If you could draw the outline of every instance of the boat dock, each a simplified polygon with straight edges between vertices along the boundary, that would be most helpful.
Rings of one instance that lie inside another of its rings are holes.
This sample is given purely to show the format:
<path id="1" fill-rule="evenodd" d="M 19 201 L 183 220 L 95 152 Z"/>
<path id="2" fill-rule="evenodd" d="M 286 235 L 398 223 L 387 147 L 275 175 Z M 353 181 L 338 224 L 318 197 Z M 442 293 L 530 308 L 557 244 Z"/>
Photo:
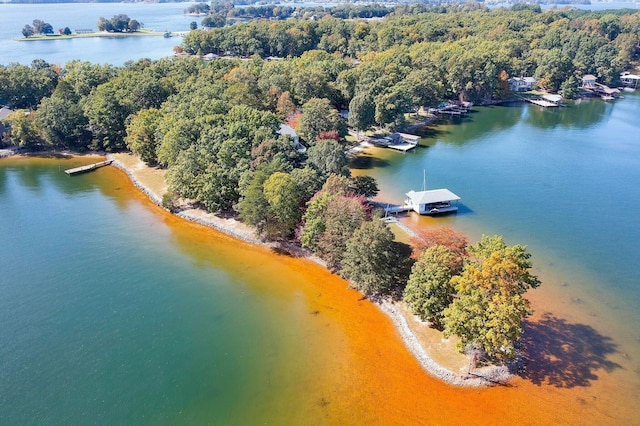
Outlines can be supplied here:
<path id="1" fill-rule="evenodd" d="M 562 98 L 560 95 L 552 94 L 545 94 L 538 98 L 525 98 L 523 97 L 521 98 L 535 105 L 547 108 L 548 107 L 558 107 L 562 105 Z"/>
<path id="2" fill-rule="evenodd" d="M 431 108 L 427 111 L 432 114 L 445 115 L 460 116 L 464 115 L 468 113 L 473 104 L 469 102 L 450 102 L 445 104 L 441 104 L 436 108 Z"/>
<path id="3" fill-rule="evenodd" d="M 114 161 L 112 160 L 106 160 L 104 161 L 87 165 L 74 168 L 68 169 L 64 171 L 67 175 L 74 175 L 92 171 L 98 168 L 109 165 Z"/>
<path id="4" fill-rule="evenodd" d="M 364 140 L 369 143 L 375 146 L 387 148 L 405 152 L 409 151 L 417 147 L 420 136 L 403 133 L 394 133 L 387 136 L 381 137 L 365 137 Z"/>

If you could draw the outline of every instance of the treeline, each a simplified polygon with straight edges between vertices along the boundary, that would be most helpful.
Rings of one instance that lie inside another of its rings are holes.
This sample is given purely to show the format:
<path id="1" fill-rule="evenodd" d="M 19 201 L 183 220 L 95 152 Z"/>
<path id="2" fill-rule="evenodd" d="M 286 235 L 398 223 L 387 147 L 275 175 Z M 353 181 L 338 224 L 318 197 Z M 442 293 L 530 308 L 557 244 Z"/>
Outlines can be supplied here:
<path id="1" fill-rule="evenodd" d="M 516 356 L 515 346 L 522 333 L 522 320 L 531 313 L 523 293 L 539 284 L 529 273 L 529 256 L 522 246 L 507 247 L 499 237 L 484 239 L 473 247 L 450 231 L 438 236 L 423 235 L 414 247 L 415 266 L 407 246 L 394 241 L 393 234 L 366 199 L 379 191 L 372 177 L 350 177 L 343 136 L 346 127 L 333 102 L 346 102 L 345 94 L 333 82 L 353 70 L 342 58 L 319 51 L 308 51 L 300 57 L 271 63 L 254 56 L 250 61 L 223 60 L 204 63 L 196 58 L 157 61 L 139 60 L 119 68 L 72 60 L 62 69 L 42 61 L 0 68 L 0 96 L 14 107 L 34 107 L 33 112 L 15 111 L 8 119 L 10 141 L 26 149 L 119 150 L 129 149 L 147 162 L 166 168 L 169 189 L 162 202 L 169 209 L 178 208 L 180 200 L 188 200 L 210 211 L 230 211 L 255 228 L 263 239 L 295 241 L 326 261 L 329 268 L 349 280 L 352 286 L 370 297 L 403 297 L 414 312 L 445 332 L 460 337 L 463 349 L 475 348 L 498 360 Z M 287 134 L 280 134 L 280 123 L 286 119 L 301 132 L 308 149 L 301 149 Z"/>
<path id="2" fill-rule="evenodd" d="M 134 32 L 139 30 L 144 25 L 134 19 L 131 19 L 128 15 L 122 14 L 118 14 L 109 19 L 103 17 L 99 17 L 97 27 L 99 31 L 115 32 L 119 33 L 124 32 Z"/>
<path id="3" fill-rule="evenodd" d="M 351 176 L 347 164 L 344 120 L 338 110 L 349 108 L 349 124 L 358 130 L 373 126 L 399 127 L 407 111 L 452 97 L 479 100 L 506 95 L 506 75 L 536 75 L 548 88 L 565 87 L 582 73 L 594 73 L 603 81 L 614 81 L 619 71 L 638 58 L 638 14 L 518 11 L 479 10 L 395 16 L 379 23 L 338 20 L 329 16 L 318 21 L 261 21 L 206 33 L 196 31 L 184 43 L 218 43 L 233 38 L 235 45 L 220 48 L 264 54 L 263 45 L 298 52 L 283 60 L 267 61 L 256 54 L 246 59 L 226 59 L 204 62 L 194 57 L 155 61 L 141 60 L 117 67 L 73 61 L 60 68 L 42 61 L 0 68 L 0 98 L 18 110 L 8 118 L 10 140 L 26 149 L 131 150 L 146 162 L 166 168 L 169 190 L 163 201 L 167 208 L 176 209 L 186 199 L 208 210 L 232 212 L 256 228 L 262 239 L 297 242 L 324 260 L 331 269 L 348 279 L 351 285 L 370 297 L 402 297 L 415 313 L 446 333 L 458 336 L 465 348 L 474 347 L 497 359 L 513 357 L 530 307 L 523 294 L 540 283 L 530 273 L 530 257 L 523 246 L 508 246 L 498 237 L 485 238 L 472 246 L 463 238 L 423 235 L 410 261 L 408 248 L 394 241 L 393 235 L 366 199 L 378 192 L 374 179 Z M 304 142 L 304 150 L 279 128 L 284 121 L 297 129 Z M 213 45 L 198 44 L 201 53 L 213 49 Z"/>
<path id="4" fill-rule="evenodd" d="M 640 56 L 640 13 L 635 11 L 591 12 L 572 10 L 541 11 L 518 7 L 515 11 L 501 9 L 489 11 L 474 5 L 439 7 L 438 12 L 414 14 L 412 9 L 422 5 L 397 6 L 393 15 L 381 21 L 345 20 L 327 16 L 319 20 L 254 21 L 226 28 L 190 32 L 181 44 L 184 51 L 194 54 L 210 53 L 249 56 L 256 54 L 261 56 L 294 57 L 315 48 L 368 62 L 375 62 L 380 55 L 398 56 L 403 59 L 389 58 L 387 61 L 428 75 L 434 84 L 441 84 L 448 97 L 460 97 L 466 100 L 479 101 L 501 96 L 506 82 L 499 78 L 503 70 L 507 76 L 535 76 L 543 88 L 570 96 L 576 92 L 581 76 L 588 73 L 596 75 L 603 84 L 616 84 L 620 73 Z M 396 77 L 396 83 L 402 78 L 401 74 Z"/>

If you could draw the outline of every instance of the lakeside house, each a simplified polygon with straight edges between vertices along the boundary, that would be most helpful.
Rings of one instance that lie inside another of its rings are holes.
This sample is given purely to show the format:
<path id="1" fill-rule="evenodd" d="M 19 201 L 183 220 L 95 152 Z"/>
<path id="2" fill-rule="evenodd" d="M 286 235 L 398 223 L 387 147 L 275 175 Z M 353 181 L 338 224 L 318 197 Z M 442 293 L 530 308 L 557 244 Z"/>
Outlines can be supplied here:
<path id="1" fill-rule="evenodd" d="M 534 89 L 536 83 L 536 79 L 532 77 L 514 77 L 508 79 L 509 86 L 512 92 L 521 92 L 530 91 Z"/>
<path id="2" fill-rule="evenodd" d="M 219 55 L 213 53 L 209 53 L 207 54 L 202 56 L 202 59 L 206 61 L 211 61 L 217 59 L 221 58 L 220 57 Z"/>
<path id="3" fill-rule="evenodd" d="M 636 89 L 640 80 L 640 76 L 632 74 L 628 72 L 624 72 L 623 74 L 622 72 L 620 79 L 623 85 L 624 86 L 630 88 Z"/>
<path id="4" fill-rule="evenodd" d="M 603 84 L 597 82 L 597 79 L 594 75 L 589 74 L 582 76 L 582 89 L 586 92 L 590 92 L 596 96 L 601 96 L 603 99 L 608 100 L 614 99 L 621 92 L 616 88 L 611 88 Z"/>
<path id="5" fill-rule="evenodd" d="M 593 75 L 589 74 L 582 76 L 582 88 L 585 89 L 595 89 L 596 86 L 596 82 L 597 78 Z"/>
<path id="6" fill-rule="evenodd" d="M 299 142 L 299 136 L 296 131 L 292 127 L 285 124 L 280 124 L 280 129 L 276 133 L 282 135 L 286 135 L 292 138 L 295 146 L 298 150 L 298 151 L 302 153 L 306 152 L 306 147 Z"/>

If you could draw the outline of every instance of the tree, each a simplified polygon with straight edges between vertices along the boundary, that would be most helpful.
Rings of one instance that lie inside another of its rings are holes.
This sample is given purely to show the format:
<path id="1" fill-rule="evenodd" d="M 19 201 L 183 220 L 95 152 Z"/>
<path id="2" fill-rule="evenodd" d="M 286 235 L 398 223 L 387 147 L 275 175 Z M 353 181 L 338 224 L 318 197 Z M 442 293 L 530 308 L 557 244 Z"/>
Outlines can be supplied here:
<path id="1" fill-rule="evenodd" d="M 364 199 L 357 197 L 338 196 L 329 202 L 324 213 L 325 229 L 318 239 L 316 252 L 321 258 L 327 262 L 327 266 L 333 270 L 339 270 L 345 253 L 347 242 L 362 223 L 368 219 L 368 215 Z"/>
<path id="2" fill-rule="evenodd" d="M 43 21 L 39 19 L 34 19 L 32 23 L 33 23 L 33 28 L 36 33 L 41 34 L 53 34 L 54 32 L 52 25 Z"/>
<path id="3" fill-rule="evenodd" d="M 462 270 L 464 260 L 468 255 L 467 250 L 468 240 L 462 232 L 455 231 L 452 227 L 447 226 L 443 227 L 423 228 L 417 231 L 417 235 L 411 239 L 412 251 L 412 258 L 419 259 L 423 252 L 432 246 L 439 245 L 446 247 L 455 257 L 456 267 L 453 274 L 459 274 Z"/>
<path id="4" fill-rule="evenodd" d="M 72 34 L 72 32 L 70 28 L 69 27 L 65 27 L 62 31 L 63 36 L 64 35 L 68 35 L 67 36 Z"/>
<path id="5" fill-rule="evenodd" d="M 302 116 L 300 122 L 300 129 L 306 140 L 310 145 L 314 144 L 319 133 L 323 131 L 341 130 L 341 119 L 337 110 L 332 107 L 329 100 L 325 98 L 321 99 L 317 98 L 312 98 L 303 105 L 302 110 Z"/>
<path id="6" fill-rule="evenodd" d="M 531 266 L 530 255 L 524 246 L 518 245 L 508 247 L 500 236 L 484 237 L 475 245 L 469 247 L 470 259 L 464 268 L 462 274 L 451 278 L 456 290 L 454 301 L 443 312 L 444 336 L 456 335 L 460 340 L 458 346 L 461 350 L 470 347 L 483 350 L 488 356 L 501 360 L 512 358 L 517 354 L 515 345 L 523 333 L 522 320 L 532 313 L 529 302 L 524 296 L 527 291 L 540 285 L 538 278 L 530 273 Z"/>
<path id="7" fill-rule="evenodd" d="M 30 150 L 34 150 L 41 146 L 42 140 L 39 135 L 37 127 L 35 125 L 33 118 L 33 114 L 26 115 L 24 111 L 16 111 L 9 114 L 5 120 L 9 128 L 9 138 L 16 146 Z"/>
<path id="8" fill-rule="evenodd" d="M 158 162 L 157 149 L 160 143 L 158 139 L 158 128 L 163 117 L 162 112 L 155 108 L 151 108 L 140 111 L 131 119 L 126 127 L 126 131 L 127 135 L 125 139 L 128 148 L 142 160 L 148 163 L 154 164 Z"/>
<path id="9" fill-rule="evenodd" d="M 27 24 L 23 27 L 22 33 L 25 38 L 31 37 L 34 33 L 34 28 Z"/>
<path id="10" fill-rule="evenodd" d="M 269 177 L 280 169 L 276 162 L 263 164 L 251 175 L 250 182 L 247 187 L 243 191 L 242 198 L 238 204 L 237 209 L 242 220 L 247 223 L 255 227 L 260 235 L 264 235 L 266 231 L 269 212 L 269 204 L 265 196 L 264 189 L 264 185 Z"/>
<path id="11" fill-rule="evenodd" d="M 103 17 L 99 17 L 98 21 L 97 26 L 98 31 L 104 31 L 109 32 L 113 31 L 113 27 L 111 22 Z"/>
<path id="12" fill-rule="evenodd" d="M 448 249 L 441 245 L 433 245 L 421 254 L 417 262 L 413 265 L 411 274 L 404 292 L 403 298 L 413 313 L 417 315 L 424 321 L 428 321 L 437 329 L 442 329 L 442 312 L 452 303 L 455 289 L 450 279 L 455 275 L 456 265 L 456 256 Z"/>
<path id="13" fill-rule="evenodd" d="M 571 99 L 578 95 L 580 91 L 579 86 L 580 82 L 578 80 L 575 76 L 571 75 L 570 77 L 561 84 L 558 93 L 563 97 L 567 99 Z"/>
<path id="14" fill-rule="evenodd" d="M 56 148 L 86 149 L 89 135 L 86 129 L 88 123 L 79 104 L 65 96 L 54 95 L 48 98 L 44 98 L 40 104 L 38 109 L 35 113 L 35 123 L 39 129 L 44 141 L 49 145 Z"/>
<path id="15" fill-rule="evenodd" d="M 290 174 L 281 172 L 275 172 L 264 182 L 264 195 L 269 207 L 269 215 L 266 227 L 266 236 L 270 239 L 284 238 L 290 235 L 301 216 L 300 199 L 296 184 Z"/>
<path id="16" fill-rule="evenodd" d="M 359 131 L 368 129 L 375 121 L 375 105 L 371 96 L 368 92 L 360 92 L 349 102 L 349 114 L 348 121 L 349 125 Z"/>
<path id="17" fill-rule="evenodd" d="M 12 64 L 6 70 L 7 85 L 0 86 L 0 97 L 6 100 L 11 107 L 16 108 L 36 108 L 42 99 L 52 94 L 59 80 L 59 76 L 54 68 L 49 64 L 42 60 L 33 60 L 30 67 L 18 64 Z"/>
<path id="18" fill-rule="evenodd" d="M 340 274 L 349 280 L 351 286 L 368 296 L 389 293 L 397 284 L 397 279 L 396 271 L 400 262 L 394 244 L 394 235 L 386 224 L 380 220 L 364 221 L 346 243 L 346 249 L 341 263 L 342 269 Z"/>
<path id="19" fill-rule="evenodd" d="M 196 21 L 192 21 L 190 24 L 190 30 L 196 30 L 198 27 L 198 25 Z"/>
<path id="20" fill-rule="evenodd" d="M 373 177 L 369 176 L 358 176 L 350 178 L 350 187 L 354 193 L 362 196 L 366 198 L 370 198 L 374 197 L 378 194 L 379 190 L 377 183 Z"/>
<path id="21" fill-rule="evenodd" d="M 132 32 L 135 32 L 139 30 L 142 28 L 142 24 L 136 20 L 135 19 L 131 19 L 128 23 L 128 30 Z"/>
<path id="22" fill-rule="evenodd" d="M 308 158 L 308 164 L 317 170 L 320 176 L 327 177 L 332 174 L 346 176 L 350 174 L 348 167 L 348 160 L 343 148 L 334 140 L 328 139 L 326 140 L 320 140 L 314 145 L 309 148 L 307 152 Z"/>

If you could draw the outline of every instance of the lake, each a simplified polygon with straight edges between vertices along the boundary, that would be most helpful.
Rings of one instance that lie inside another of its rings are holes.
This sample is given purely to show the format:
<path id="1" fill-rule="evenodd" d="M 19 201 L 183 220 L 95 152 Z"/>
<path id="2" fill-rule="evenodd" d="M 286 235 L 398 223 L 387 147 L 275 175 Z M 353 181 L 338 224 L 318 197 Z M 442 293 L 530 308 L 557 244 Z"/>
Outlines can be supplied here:
<path id="1" fill-rule="evenodd" d="M 102 16 L 108 19 L 117 14 L 124 14 L 143 23 L 146 28 L 158 31 L 184 32 L 189 30 L 189 24 L 194 21 L 200 26 L 201 17 L 185 16 L 182 11 L 191 3 L 118 3 L 6 4 L 0 3 L 0 64 L 7 65 L 14 62 L 29 64 L 35 59 L 43 59 L 48 62 L 63 65 L 70 60 L 77 59 L 94 63 L 107 63 L 118 66 L 141 58 L 158 59 L 173 56 L 173 46 L 180 45 L 182 41 L 180 37 L 165 38 L 159 37 L 87 38 L 80 39 L 22 42 L 17 41 L 25 24 L 31 25 L 34 19 L 40 19 L 51 24 L 55 30 L 69 26 L 72 31 L 76 29 L 96 29 L 98 18 Z M 595 3 L 591 5 L 575 5 L 575 7 L 593 10 L 628 8 L 638 8 L 636 3 Z M 310 3 L 283 4 L 283 5 L 317 7 L 318 3 Z M 338 3 L 329 3 L 325 6 L 332 6 Z"/>
<path id="2" fill-rule="evenodd" d="M 62 65 L 70 60 L 77 59 L 94 63 L 108 63 L 114 65 L 121 65 L 128 61 L 142 58 L 157 59 L 173 55 L 173 47 L 182 43 L 181 37 L 164 38 L 155 36 L 143 37 L 87 38 L 60 40 L 25 42 L 17 41 L 25 24 L 31 25 L 34 19 L 40 19 L 51 24 L 56 32 L 58 28 L 69 27 L 72 31 L 78 29 L 91 29 L 96 30 L 99 17 L 110 18 L 118 14 L 125 14 L 143 24 L 145 28 L 157 31 L 168 31 L 183 32 L 188 31 L 191 22 L 196 21 L 199 27 L 202 18 L 184 15 L 183 12 L 191 3 L 94 3 L 78 4 L 65 3 L 61 4 L 0 4 L 0 64 L 8 65 L 13 62 L 28 64 L 35 59 L 43 59 L 50 63 L 57 63 Z"/>
<path id="3" fill-rule="evenodd" d="M 567 107 L 546 109 L 528 104 L 512 106 L 476 107 L 466 118 L 449 120 L 424 130 L 420 145 L 416 151 L 405 154 L 383 149 L 371 149 L 354 163 L 357 174 L 366 174 L 376 178 L 381 188 L 380 200 L 401 203 L 407 191 L 421 189 L 425 170 L 427 189 L 448 188 L 461 197 L 459 214 L 434 218 L 412 215 L 402 220 L 413 227 L 450 225 L 466 232 L 474 241 L 485 235 L 502 234 L 507 243 L 528 245 L 536 271 L 544 281 L 542 287 L 531 294 L 537 319 L 561 314 L 562 318 L 588 326 L 610 339 L 615 348 L 612 353 L 627 388 L 638 398 L 640 386 L 640 267 L 638 260 L 640 233 L 640 149 L 639 94 L 624 92 L 624 98 L 610 103 L 597 99 L 571 103 Z M 590 348 L 577 344 L 572 350 L 596 353 L 607 345 Z M 562 358 L 562 351 L 545 355 L 549 360 Z M 575 336 L 567 332 L 566 338 L 570 343 Z"/>
<path id="4" fill-rule="evenodd" d="M 404 347 L 389 320 L 338 278 L 312 263 L 241 243 L 173 216 L 152 205 L 112 166 L 72 178 L 62 170 L 92 161 L 88 159 L 12 158 L 0 160 L 0 342 L 0 424 L 258 424 L 463 424 L 583 424 L 637 424 L 637 403 L 640 389 L 637 249 L 640 143 L 637 138 L 640 96 L 628 94 L 612 104 L 596 100 L 548 111 L 531 106 L 477 108 L 468 118 L 430 127 L 420 149 L 406 154 L 372 149 L 354 171 L 377 177 L 386 200 L 401 200 L 404 191 L 422 186 L 422 170 L 427 170 L 427 187 L 447 187 L 463 197 L 460 214 L 436 218 L 409 216 L 406 220 L 411 227 L 451 224 L 476 239 L 482 234 L 502 233 L 509 244 L 528 244 L 543 285 L 531 294 L 536 320 L 526 325 L 527 370 L 509 386 L 479 390 L 454 388 L 428 376 Z"/>

